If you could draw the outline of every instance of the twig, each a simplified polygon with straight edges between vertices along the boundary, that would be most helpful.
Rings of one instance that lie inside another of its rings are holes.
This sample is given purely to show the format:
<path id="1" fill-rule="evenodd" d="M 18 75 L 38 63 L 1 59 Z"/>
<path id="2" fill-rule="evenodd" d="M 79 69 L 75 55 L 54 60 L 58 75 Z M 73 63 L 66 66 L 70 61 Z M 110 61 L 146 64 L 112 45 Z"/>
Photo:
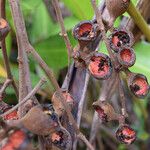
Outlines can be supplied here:
<path id="1" fill-rule="evenodd" d="M 60 25 L 61 29 L 61 33 L 60 34 L 63 38 L 65 42 L 68 52 L 68 64 L 70 64 L 71 55 L 72 51 L 72 47 L 69 39 L 65 28 L 63 19 L 62 14 L 60 9 L 58 0 L 52 0 L 53 5 L 55 9 L 58 22 Z"/>
<path id="2" fill-rule="evenodd" d="M 9 85 L 12 81 L 13 80 L 7 79 L 6 80 L 2 86 L 0 90 L 0 100 L 4 92 Z"/>
<path id="3" fill-rule="evenodd" d="M 80 131 L 77 125 L 75 120 L 74 119 L 70 110 L 67 105 L 64 97 L 56 79 L 52 71 L 43 60 L 35 50 L 30 44 L 28 40 L 28 39 L 25 26 L 24 20 L 22 15 L 15 15 L 18 14 L 22 14 L 21 10 L 20 9 L 19 1 L 17 0 L 9 0 L 10 5 L 12 9 L 12 13 L 15 24 L 17 34 L 19 31 L 21 34 L 21 35 L 19 34 L 23 40 L 21 41 L 24 46 L 25 44 L 25 49 L 27 53 L 31 53 L 36 61 L 37 61 L 40 66 L 44 71 L 48 77 L 55 89 L 56 90 L 57 90 L 60 97 L 60 100 L 63 105 L 65 110 L 67 113 L 70 124 L 74 127 L 75 130 L 77 135 L 80 134 L 82 134 L 84 136 Z M 88 147 L 91 149 L 92 146 Z M 89 141 L 87 140 L 85 143 L 86 143 Z M 89 143 L 87 146 L 88 146 L 91 144 Z"/>
<path id="4" fill-rule="evenodd" d="M 106 33 L 104 25 L 102 19 L 101 11 L 99 10 L 96 4 L 96 0 L 91 0 L 92 5 L 96 16 L 97 22 L 99 26 L 99 28 L 102 34 L 103 39 L 107 48 L 107 50 L 109 54 L 109 55 L 114 63 L 116 63 L 116 61 L 114 57 L 114 55 L 111 50 L 108 40 L 106 36 Z"/>
<path id="5" fill-rule="evenodd" d="M 46 81 L 45 77 L 44 79 L 43 77 L 34 88 L 25 98 L 12 108 L 5 113 L 1 115 L 0 116 L 1 117 L 3 117 L 9 114 L 18 108 L 23 104 L 33 97 L 41 87 Z"/>
<path id="6" fill-rule="evenodd" d="M 123 87 L 121 80 L 121 77 L 118 73 L 117 78 L 118 76 L 118 84 L 119 92 L 121 103 L 121 109 L 122 107 L 121 111 L 123 116 L 126 117 L 127 117 L 126 106 L 125 101 L 125 97 Z"/>
<path id="7" fill-rule="evenodd" d="M 18 54 L 19 72 L 19 102 L 21 102 L 32 89 L 30 77 L 30 73 L 29 68 L 28 59 L 25 51 L 27 47 L 26 46 L 26 42 L 28 41 L 24 41 L 28 38 L 27 37 L 25 38 L 23 37 L 27 36 L 25 28 L 22 28 L 22 26 L 20 26 L 24 24 L 25 23 L 21 20 L 18 19 L 23 17 L 22 13 L 20 9 L 19 2 L 19 0 L 9 0 L 9 2 L 13 19 L 16 31 L 17 42 L 18 46 Z M 23 117 L 24 116 L 26 112 L 25 111 L 25 106 L 21 105 L 23 106 L 19 107 L 19 117 Z"/>
<path id="8" fill-rule="evenodd" d="M 146 22 L 145 20 L 137 9 L 131 1 L 130 0 L 130 4 L 127 10 L 127 11 L 132 18 L 136 24 L 146 37 L 150 43 L 150 28 Z"/>
<path id="9" fill-rule="evenodd" d="M 7 78 L 13 81 L 11 83 L 15 91 L 16 96 L 18 99 L 19 92 L 18 94 L 18 89 L 12 75 L 10 67 L 7 53 L 5 40 L 4 38 L 1 42 L 2 52 L 4 60 L 4 62 L 7 74 Z M 5 9 L 5 0 L 0 0 L 0 17 L 1 17 L 5 19 L 6 18 Z"/>
<path id="10" fill-rule="evenodd" d="M 71 70 L 70 66 L 72 51 L 72 46 L 68 36 L 65 28 L 63 19 L 61 10 L 59 4 L 58 0 L 52 0 L 52 3 L 55 9 L 57 18 L 59 24 L 61 29 L 61 33 L 60 34 L 63 38 L 67 49 L 68 55 L 68 70 L 67 75 L 68 79 L 67 82 L 67 86 L 66 88 L 68 92 L 70 77 L 71 77 L 70 72 L 70 68 Z"/>
<path id="11" fill-rule="evenodd" d="M 92 146 L 86 138 L 82 133 L 80 133 L 76 136 L 83 141 L 84 141 L 84 142 L 90 150 L 94 150 L 93 146 Z"/>

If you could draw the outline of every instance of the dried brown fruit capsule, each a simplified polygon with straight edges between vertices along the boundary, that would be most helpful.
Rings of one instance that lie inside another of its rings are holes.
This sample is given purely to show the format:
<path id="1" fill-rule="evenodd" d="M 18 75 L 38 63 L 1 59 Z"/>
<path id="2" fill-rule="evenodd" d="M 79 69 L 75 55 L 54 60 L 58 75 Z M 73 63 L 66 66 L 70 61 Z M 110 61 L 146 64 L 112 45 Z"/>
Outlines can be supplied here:
<path id="1" fill-rule="evenodd" d="M 7 21 L 2 18 L 0 18 L 0 41 L 6 37 L 9 32 L 10 28 L 7 22 Z"/>
<path id="2" fill-rule="evenodd" d="M 48 111 L 43 111 L 43 108 L 40 106 L 34 106 L 34 107 L 30 109 L 28 113 L 22 118 L 21 118 L 20 122 L 24 125 L 23 126 L 33 133 L 39 135 L 47 135 L 54 132 L 59 128 L 60 128 L 60 126 L 58 122 L 54 119 L 49 116 L 51 115 L 46 112 Z"/>
<path id="3" fill-rule="evenodd" d="M 70 150 L 72 145 L 72 144 L 71 140 L 72 141 L 71 137 L 69 133 L 65 128 L 61 127 L 58 131 L 53 133 L 50 135 L 52 143 L 53 144 L 57 147 L 61 149 L 62 150 Z"/>
<path id="4" fill-rule="evenodd" d="M 8 137 L 4 138 L 4 140 L 2 140 L 2 145 L 1 150 L 17 150 L 21 149 L 22 150 L 28 149 L 30 148 L 31 150 L 31 145 L 30 145 L 28 136 L 26 132 L 27 131 L 25 131 L 21 129 L 11 129 L 8 133 Z"/>
<path id="5" fill-rule="evenodd" d="M 107 79 L 111 76 L 112 72 L 112 66 L 110 58 L 106 55 L 102 53 L 95 53 L 95 55 L 91 57 L 88 67 L 89 71 L 90 72 L 92 76 L 98 79 Z"/>
<path id="6" fill-rule="evenodd" d="M 125 47 L 131 47 L 133 43 L 133 37 L 132 33 L 124 29 L 115 29 L 113 33 L 110 35 L 109 40 L 110 45 L 111 49 L 112 49 L 116 52 L 118 52 L 120 48 Z"/>
<path id="7" fill-rule="evenodd" d="M 124 124 L 122 125 L 117 129 L 116 134 L 116 138 L 120 141 L 125 144 L 129 144 L 128 145 L 133 143 L 136 139 L 136 134 L 135 130 L 130 127 L 129 125 Z"/>
<path id="8" fill-rule="evenodd" d="M 127 9 L 129 5 L 130 1 L 131 0 L 106 0 L 106 8 L 104 9 L 103 16 L 102 16 L 105 23 L 106 21 L 106 23 L 108 27 L 112 27 L 114 23 L 114 22 L 118 16 L 122 15 L 125 11 L 126 12 Z"/>
<path id="9" fill-rule="evenodd" d="M 64 113 L 65 110 L 60 100 L 59 93 L 57 91 L 53 94 L 52 99 L 52 103 L 56 113 L 60 116 Z M 62 91 L 62 93 L 67 103 L 71 110 L 73 108 L 74 104 L 74 100 L 72 96 L 67 92 L 66 91 Z"/>
<path id="10" fill-rule="evenodd" d="M 87 43 L 96 39 L 98 33 L 97 32 L 97 25 L 96 25 L 91 21 L 83 21 L 81 22 L 74 27 L 73 32 L 73 36 L 76 37 L 74 38 L 78 40 L 81 48 L 82 49 Z"/>
<path id="11" fill-rule="evenodd" d="M 129 73 L 128 76 L 128 85 L 130 89 L 135 96 L 139 98 L 145 98 L 149 92 L 149 84 L 147 80 L 146 76 L 142 75 L 143 74 Z"/>
<path id="12" fill-rule="evenodd" d="M 104 101 L 97 101 L 93 103 L 93 106 L 95 110 L 98 114 L 98 115 L 102 122 L 107 122 L 113 120 L 117 120 L 118 118 L 118 114 L 116 114 L 114 109 L 108 102 Z"/>
<path id="13" fill-rule="evenodd" d="M 133 66 L 134 65 L 136 60 L 136 56 L 134 50 L 132 48 L 126 47 L 122 47 L 124 48 L 121 48 L 117 54 L 117 57 L 119 62 L 122 66 L 127 68 Z"/>

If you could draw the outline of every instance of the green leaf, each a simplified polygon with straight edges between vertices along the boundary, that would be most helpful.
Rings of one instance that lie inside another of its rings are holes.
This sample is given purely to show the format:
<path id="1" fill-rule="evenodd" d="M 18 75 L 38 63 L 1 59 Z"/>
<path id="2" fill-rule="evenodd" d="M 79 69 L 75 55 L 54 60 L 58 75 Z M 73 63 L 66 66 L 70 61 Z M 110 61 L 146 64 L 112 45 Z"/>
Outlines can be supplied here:
<path id="1" fill-rule="evenodd" d="M 145 131 L 141 131 L 139 132 L 138 133 L 138 138 L 145 141 L 149 139 L 147 138 L 150 138 L 150 135 Z"/>
<path id="2" fill-rule="evenodd" d="M 34 14 L 31 16 L 31 20 L 33 20 L 30 28 L 28 32 L 30 37 L 31 42 L 34 43 L 37 41 L 41 41 L 40 40 L 48 37 L 50 33 L 50 32 L 53 28 L 54 26 L 48 14 L 44 5 L 44 3 L 41 3 L 35 10 Z"/>
<path id="3" fill-rule="evenodd" d="M 35 48 L 39 54 L 46 62 L 51 68 L 56 69 L 60 69 L 66 66 L 67 66 L 67 51 L 63 38 L 61 36 L 57 35 L 58 36 L 53 36 L 46 40 L 41 42 L 34 45 Z M 72 43 L 74 44 L 72 45 L 75 45 L 75 41 L 71 35 L 70 36 L 71 32 L 69 35 L 70 35 L 69 38 L 70 38 Z"/>
<path id="4" fill-rule="evenodd" d="M 130 70 L 134 72 L 139 73 L 146 75 L 150 83 L 150 60 L 149 62 L 150 54 L 150 44 L 143 41 L 144 42 L 141 42 L 137 43 L 134 47 L 136 55 L 136 62 L 135 64 Z"/>
<path id="5" fill-rule="evenodd" d="M 90 0 L 81 0 L 83 1 L 79 0 L 63 0 L 64 3 L 68 8 L 74 15 L 75 16 L 79 19 L 82 20 L 87 20 L 92 19 L 93 15 L 94 15 L 92 7 L 91 2 Z"/>
<path id="6" fill-rule="evenodd" d="M 66 31 L 72 30 L 72 28 L 80 21 L 78 19 L 73 16 L 69 17 L 68 17 L 64 19 L 64 23 Z M 53 36 L 60 33 L 60 25 L 56 24 L 54 24 L 52 29 L 51 30 L 50 34 L 49 32 L 49 37 L 52 36 Z"/>

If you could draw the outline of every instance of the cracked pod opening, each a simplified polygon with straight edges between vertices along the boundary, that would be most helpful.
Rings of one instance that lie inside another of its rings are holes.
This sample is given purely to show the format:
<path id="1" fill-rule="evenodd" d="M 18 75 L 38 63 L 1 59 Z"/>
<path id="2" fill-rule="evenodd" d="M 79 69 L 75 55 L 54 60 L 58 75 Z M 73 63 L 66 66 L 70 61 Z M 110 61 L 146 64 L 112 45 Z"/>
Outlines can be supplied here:
<path id="1" fill-rule="evenodd" d="M 131 145 L 129 144 L 131 144 L 135 141 L 136 137 L 136 133 L 135 130 L 133 130 L 130 126 L 126 125 L 121 125 L 116 132 L 116 138 L 121 142 L 125 144 Z"/>
<path id="2" fill-rule="evenodd" d="M 131 46 L 133 41 L 133 35 L 129 32 L 125 30 L 115 30 L 111 35 L 111 36 L 109 40 L 111 48 L 116 52 L 118 52 L 121 47 L 127 46 Z"/>
<path id="3" fill-rule="evenodd" d="M 80 41 L 90 41 L 95 39 L 97 34 L 96 29 L 93 23 L 94 22 L 88 21 L 83 21 L 81 22 L 74 27 L 73 33 L 74 37 Z"/>
<path id="4" fill-rule="evenodd" d="M 106 55 L 102 53 L 98 53 L 90 59 L 90 64 L 89 62 L 88 68 L 92 76 L 98 79 L 107 79 L 111 76 L 112 72 L 112 66 L 110 58 Z"/>
<path id="5" fill-rule="evenodd" d="M 140 98 L 142 98 L 146 97 L 149 92 L 149 85 L 147 79 L 144 75 L 138 74 L 136 74 L 131 80 L 129 84 L 129 86 L 134 95 Z"/>
<path id="6" fill-rule="evenodd" d="M 133 49 L 129 48 L 124 48 L 120 49 L 117 55 L 117 56 L 119 62 L 122 66 L 127 68 L 133 66 L 135 63 L 136 57 Z"/>

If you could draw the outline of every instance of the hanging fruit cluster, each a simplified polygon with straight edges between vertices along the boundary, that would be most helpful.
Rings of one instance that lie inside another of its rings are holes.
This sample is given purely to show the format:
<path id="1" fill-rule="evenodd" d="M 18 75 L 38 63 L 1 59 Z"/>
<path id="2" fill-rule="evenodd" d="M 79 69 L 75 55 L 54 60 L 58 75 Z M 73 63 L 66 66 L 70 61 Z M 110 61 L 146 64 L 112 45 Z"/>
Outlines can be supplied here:
<path id="1" fill-rule="evenodd" d="M 128 68 L 134 65 L 136 60 L 136 55 L 134 50 L 132 47 L 134 40 L 132 33 L 127 30 L 128 29 L 122 28 L 114 29 L 107 39 L 109 43 L 108 43 L 111 50 L 115 59 L 115 60 L 103 53 L 96 51 L 92 50 L 90 45 L 95 42 L 100 35 L 101 31 L 95 18 L 93 21 L 83 21 L 78 24 L 74 27 L 73 32 L 74 38 L 78 40 L 78 47 L 75 48 L 72 55 L 74 59 L 76 67 L 80 67 L 87 68 L 88 72 L 96 79 L 106 80 L 112 77 L 112 74 L 116 74 L 118 78 L 121 78 L 120 73 L 123 72 L 126 74 L 126 78 L 129 90 L 138 98 L 144 98 L 148 95 L 149 91 L 149 84 L 147 80 L 146 76 L 142 75 L 143 74 L 135 73 L 131 72 Z M 121 108 L 122 114 L 116 113 L 114 109 L 108 102 L 99 100 L 95 102 L 94 101 L 93 106 L 102 122 L 108 122 L 114 120 L 119 120 L 119 127 L 116 132 L 116 138 L 123 143 L 130 144 L 134 142 L 136 138 L 136 132 L 130 126 L 125 123 L 125 119 L 128 117 L 127 113 L 126 108 Z M 117 13 L 119 14 L 114 13 L 113 6 L 109 7 L 110 5 L 110 0 L 106 2 L 107 9 L 104 11 L 103 20 L 105 23 L 105 27 L 108 31 L 112 26 L 115 19 L 126 10 L 126 8 Z M 110 14 L 110 20 L 107 20 L 105 14 Z M 129 3 L 129 1 L 125 1 L 125 6 Z M 119 3 L 124 3 L 122 1 Z M 121 81 L 121 86 L 123 86 Z"/>

